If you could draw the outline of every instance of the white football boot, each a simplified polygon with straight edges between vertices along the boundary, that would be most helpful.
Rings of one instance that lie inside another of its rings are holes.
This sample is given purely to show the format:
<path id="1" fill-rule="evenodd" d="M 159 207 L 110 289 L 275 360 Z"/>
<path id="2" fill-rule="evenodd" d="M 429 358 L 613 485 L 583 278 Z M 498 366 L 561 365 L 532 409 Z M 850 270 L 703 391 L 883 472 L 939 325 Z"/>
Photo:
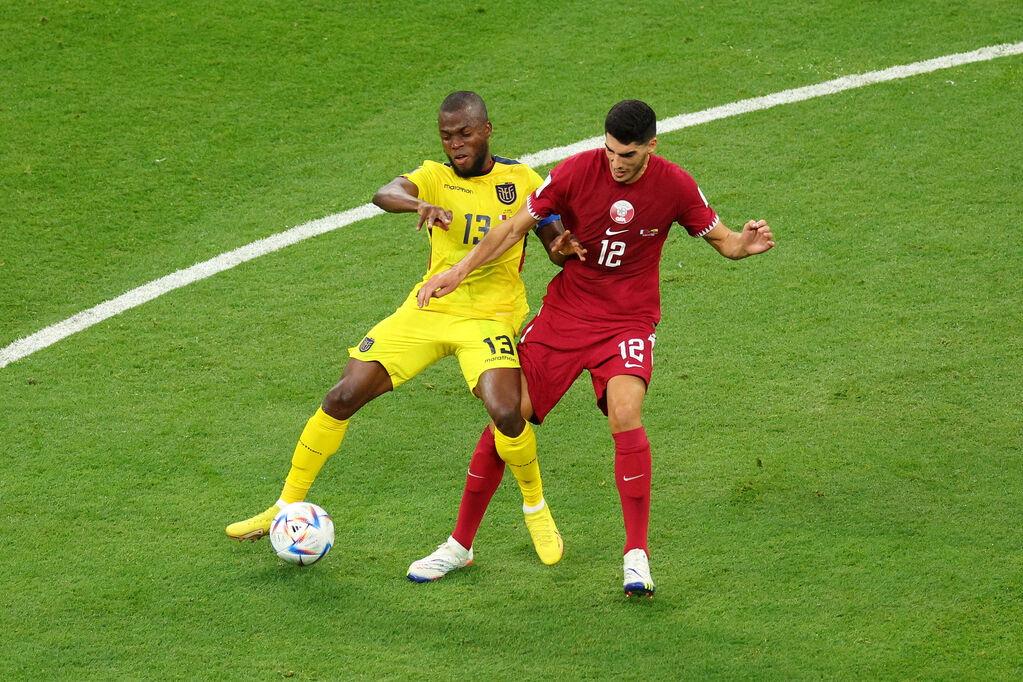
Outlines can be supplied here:
<path id="1" fill-rule="evenodd" d="M 471 547 L 467 549 L 460 545 L 454 538 L 450 537 L 428 556 L 414 562 L 410 565 L 407 575 L 409 580 L 422 583 L 439 579 L 451 571 L 471 564 L 473 560 L 473 551 Z"/>
<path id="2" fill-rule="evenodd" d="M 627 596 L 647 596 L 652 598 L 656 588 L 651 575 L 647 553 L 642 549 L 637 548 L 629 551 L 623 556 L 624 572 L 624 591 Z"/>

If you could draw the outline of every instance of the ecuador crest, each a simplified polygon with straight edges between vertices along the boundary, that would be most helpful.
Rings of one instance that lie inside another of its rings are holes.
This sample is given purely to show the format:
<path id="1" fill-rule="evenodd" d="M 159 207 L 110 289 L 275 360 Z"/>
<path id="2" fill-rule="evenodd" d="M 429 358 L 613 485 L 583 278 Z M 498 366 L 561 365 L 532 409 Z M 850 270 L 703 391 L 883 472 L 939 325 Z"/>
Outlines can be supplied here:
<path id="1" fill-rule="evenodd" d="M 517 195 L 515 184 L 510 182 L 501 184 L 495 186 L 497 198 L 500 202 L 506 205 L 511 205 L 516 201 Z"/>

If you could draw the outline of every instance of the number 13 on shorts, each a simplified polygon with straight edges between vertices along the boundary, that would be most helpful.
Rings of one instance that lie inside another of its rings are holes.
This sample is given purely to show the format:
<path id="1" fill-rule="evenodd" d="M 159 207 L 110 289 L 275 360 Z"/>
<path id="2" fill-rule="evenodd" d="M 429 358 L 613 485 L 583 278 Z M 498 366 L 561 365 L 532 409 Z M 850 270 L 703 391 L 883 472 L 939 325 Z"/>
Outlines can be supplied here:
<path id="1" fill-rule="evenodd" d="M 500 336 L 490 337 L 483 339 L 484 343 L 488 346 L 492 355 L 498 354 L 511 355 L 515 355 L 515 349 L 511 338 L 506 335 L 498 335 Z"/>

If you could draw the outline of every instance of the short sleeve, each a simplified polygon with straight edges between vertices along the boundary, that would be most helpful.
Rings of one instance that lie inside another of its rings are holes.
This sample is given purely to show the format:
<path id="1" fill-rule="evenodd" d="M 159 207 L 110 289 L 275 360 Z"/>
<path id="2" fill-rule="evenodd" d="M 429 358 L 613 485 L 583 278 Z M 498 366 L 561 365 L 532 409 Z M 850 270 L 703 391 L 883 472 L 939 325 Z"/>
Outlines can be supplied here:
<path id="1" fill-rule="evenodd" d="M 705 196 L 693 178 L 686 172 L 680 169 L 678 180 L 680 186 L 678 194 L 679 200 L 678 213 L 675 220 L 685 228 L 692 237 L 701 237 L 710 232 L 718 220 L 717 214 L 710 206 Z"/>
<path id="2" fill-rule="evenodd" d="M 437 176 L 426 162 L 410 173 L 406 173 L 401 176 L 407 179 L 417 186 L 418 190 L 418 197 L 424 201 L 431 203 L 437 203 L 437 189 L 438 187 Z"/>
<path id="3" fill-rule="evenodd" d="M 535 220 L 540 220 L 558 212 L 558 207 L 565 190 L 566 178 L 560 163 L 550 173 L 547 177 L 527 198 L 527 209 Z"/>

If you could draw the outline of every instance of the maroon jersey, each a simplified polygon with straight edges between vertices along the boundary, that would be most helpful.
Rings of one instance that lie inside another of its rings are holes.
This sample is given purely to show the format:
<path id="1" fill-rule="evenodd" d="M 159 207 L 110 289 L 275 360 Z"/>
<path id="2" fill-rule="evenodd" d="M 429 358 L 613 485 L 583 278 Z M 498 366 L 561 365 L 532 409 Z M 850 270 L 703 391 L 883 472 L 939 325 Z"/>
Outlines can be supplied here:
<path id="1" fill-rule="evenodd" d="M 642 176 L 634 183 L 624 184 L 613 181 L 604 149 L 599 149 L 570 156 L 554 168 L 545 182 L 527 198 L 527 208 L 537 220 L 559 213 L 566 228 L 571 231 L 587 251 L 585 262 L 571 258 L 549 284 L 542 305 L 597 327 L 616 327 L 627 321 L 647 321 L 654 325 L 660 320 L 659 265 L 663 245 L 671 225 L 676 222 L 686 227 L 691 236 L 704 236 L 717 223 L 717 215 L 709 206 L 693 178 L 679 166 L 653 154 Z"/>

